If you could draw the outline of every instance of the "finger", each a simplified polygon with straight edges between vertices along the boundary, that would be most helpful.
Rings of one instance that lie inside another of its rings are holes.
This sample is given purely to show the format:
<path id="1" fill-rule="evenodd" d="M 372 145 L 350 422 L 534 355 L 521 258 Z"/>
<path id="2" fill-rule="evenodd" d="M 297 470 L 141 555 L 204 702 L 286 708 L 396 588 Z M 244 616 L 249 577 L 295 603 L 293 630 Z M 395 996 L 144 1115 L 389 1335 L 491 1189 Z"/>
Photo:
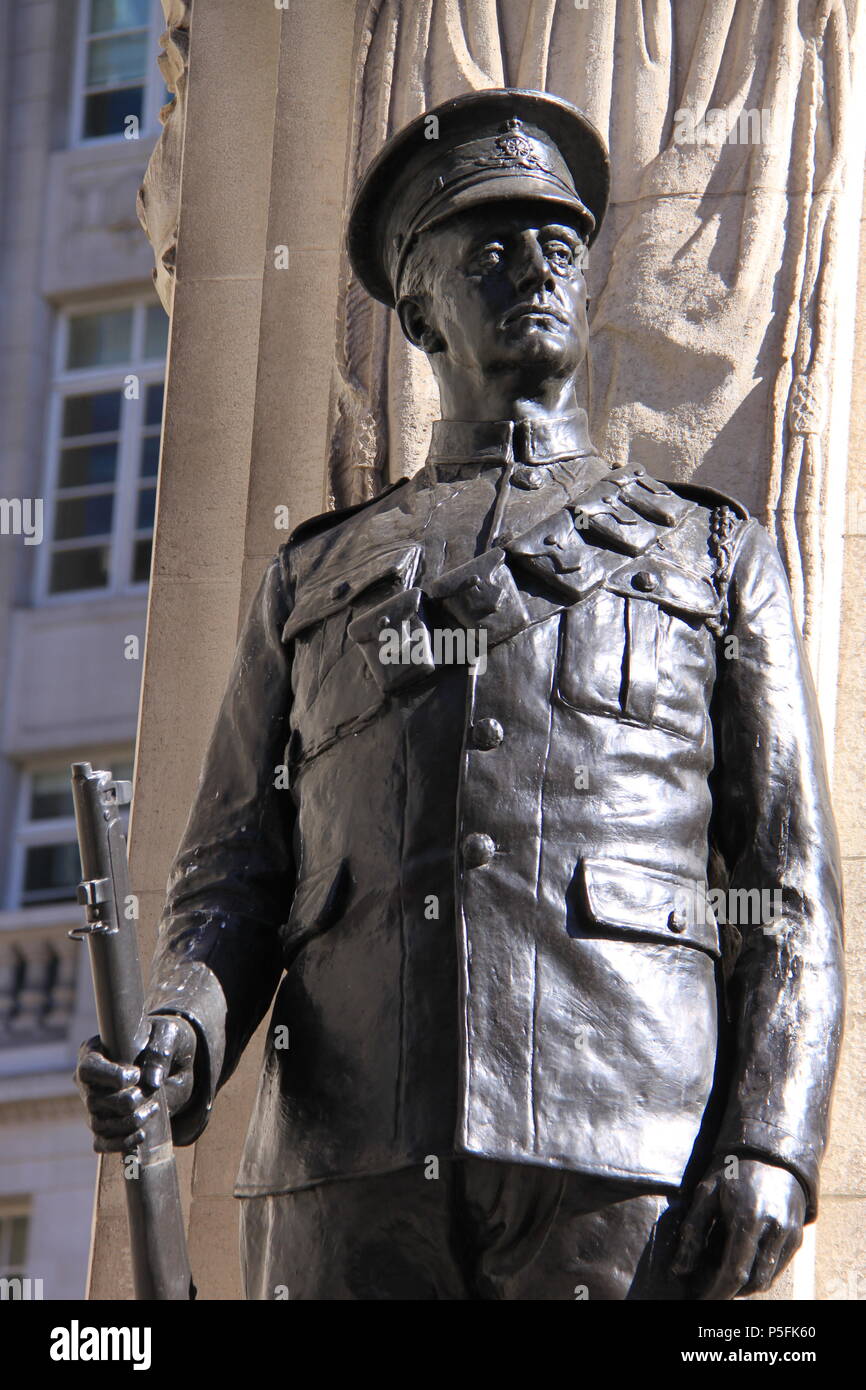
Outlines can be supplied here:
<path id="1" fill-rule="evenodd" d="M 789 1233 L 780 1253 L 778 1263 L 778 1272 L 781 1273 L 788 1265 L 803 1243 L 803 1226 L 798 1226 L 795 1230 Z"/>
<path id="2" fill-rule="evenodd" d="M 111 1091 L 117 1091 L 139 1082 L 139 1068 L 133 1064 L 116 1064 L 98 1052 L 90 1052 L 80 1059 L 76 1072 L 76 1081 L 87 1089 L 95 1089 Z"/>
<path id="3" fill-rule="evenodd" d="M 196 1032 L 194 1027 L 184 1016 L 178 1015 L 173 1018 L 177 1029 L 174 1047 L 174 1062 L 189 1066 L 193 1064 L 197 1043 Z"/>
<path id="4" fill-rule="evenodd" d="M 169 1074 L 177 1045 L 180 1030 L 175 1019 L 158 1019 L 153 1023 L 146 1048 L 137 1060 L 140 1066 L 144 1084 L 153 1089 L 157 1089 Z"/>
<path id="5" fill-rule="evenodd" d="M 87 1096 L 86 1103 L 89 1114 L 108 1118 L 133 1114 L 145 1101 L 144 1092 L 137 1086 L 112 1093 L 94 1092 Z"/>
<path id="6" fill-rule="evenodd" d="M 186 1069 L 168 1077 L 164 1082 L 163 1086 L 170 1114 L 174 1115 L 188 1102 L 193 1092 L 194 1076 L 191 1069 Z"/>
<path id="7" fill-rule="evenodd" d="M 94 1136 L 93 1148 L 96 1153 L 115 1153 L 128 1154 L 138 1148 L 144 1141 L 144 1131 L 138 1130 L 126 1137 L 109 1138 L 102 1136 Z"/>
<path id="8" fill-rule="evenodd" d="M 694 1272 L 707 1241 L 711 1227 L 718 1214 L 719 1199 L 715 1185 L 702 1185 L 698 1188 L 681 1228 L 672 1264 L 673 1272 L 681 1276 Z"/>
<path id="9" fill-rule="evenodd" d="M 91 1123 L 92 1131 L 101 1137 L 106 1138 L 126 1137 L 142 1129 L 157 1107 L 155 1101 L 148 1101 L 146 1106 L 130 1115 L 120 1116 L 97 1116 L 92 1118 Z"/>
<path id="10" fill-rule="evenodd" d="M 716 1274 L 700 1297 L 701 1301 L 715 1301 L 730 1300 L 742 1291 L 751 1276 L 763 1227 L 756 1227 L 752 1222 L 744 1226 L 734 1226 L 728 1229 L 727 1236 Z"/>
<path id="11" fill-rule="evenodd" d="M 789 1233 L 787 1228 L 774 1221 L 770 1221 L 760 1242 L 750 1278 L 742 1291 L 744 1295 L 767 1290 L 781 1270 L 781 1255 Z"/>

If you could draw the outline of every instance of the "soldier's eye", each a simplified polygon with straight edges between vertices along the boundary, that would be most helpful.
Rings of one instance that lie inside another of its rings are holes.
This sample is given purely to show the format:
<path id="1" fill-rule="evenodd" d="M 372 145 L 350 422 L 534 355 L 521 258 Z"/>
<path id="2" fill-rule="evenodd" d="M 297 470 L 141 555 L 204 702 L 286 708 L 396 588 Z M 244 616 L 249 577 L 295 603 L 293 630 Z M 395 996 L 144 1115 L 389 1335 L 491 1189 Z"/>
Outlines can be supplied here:
<path id="1" fill-rule="evenodd" d="M 574 251 L 567 243 L 560 241 L 545 242 L 544 250 L 546 258 L 555 268 L 570 268 L 574 263 Z"/>
<path id="2" fill-rule="evenodd" d="M 504 249 L 500 243 L 485 245 L 475 256 L 473 262 L 474 268 L 483 273 L 491 271 L 500 267 L 504 260 Z"/>

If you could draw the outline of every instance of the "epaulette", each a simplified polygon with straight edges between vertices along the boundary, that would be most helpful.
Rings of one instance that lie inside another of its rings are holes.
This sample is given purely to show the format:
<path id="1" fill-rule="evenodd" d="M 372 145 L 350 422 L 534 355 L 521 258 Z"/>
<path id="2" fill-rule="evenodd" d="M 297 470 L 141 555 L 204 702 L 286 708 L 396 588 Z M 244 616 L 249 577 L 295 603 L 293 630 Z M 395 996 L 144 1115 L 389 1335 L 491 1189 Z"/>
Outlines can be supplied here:
<path id="1" fill-rule="evenodd" d="M 727 494 L 712 488 L 692 483 L 671 482 L 666 480 L 666 485 L 677 494 L 710 510 L 714 510 L 722 506 L 730 508 L 740 520 L 746 521 L 750 520 L 750 514 L 748 510 L 741 502 Z"/>
<path id="2" fill-rule="evenodd" d="M 690 483 L 668 483 L 669 487 L 677 494 L 697 503 L 710 511 L 708 546 L 713 563 L 713 583 L 722 604 L 718 617 L 707 624 L 719 639 L 725 636 L 729 619 L 728 592 L 737 538 L 740 530 L 738 524 L 750 521 L 750 512 L 738 500 L 715 489 Z"/>
<path id="3" fill-rule="evenodd" d="M 375 497 L 353 505 L 315 515 L 302 522 L 292 531 L 285 544 L 290 545 L 320 533 L 380 501 L 384 498 L 409 482 L 409 477 L 403 477 L 381 490 Z"/>

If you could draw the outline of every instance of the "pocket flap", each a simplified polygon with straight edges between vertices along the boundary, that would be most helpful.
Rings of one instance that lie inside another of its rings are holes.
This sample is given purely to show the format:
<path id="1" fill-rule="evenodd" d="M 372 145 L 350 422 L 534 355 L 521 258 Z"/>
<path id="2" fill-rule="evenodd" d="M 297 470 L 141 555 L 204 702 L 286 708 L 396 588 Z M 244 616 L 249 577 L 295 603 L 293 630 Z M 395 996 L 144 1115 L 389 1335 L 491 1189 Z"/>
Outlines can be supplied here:
<path id="1" fill-rule="evenodd" d="M 414 543 L 376 552 L 350 566 L 325 565 L 320 571 L 299 580 L 297 601 L 282 631 L 282 638 L 285 643 L 308 626 L 322 620 L 354 602 L 363 593 L 374 586 L 387 582 L 402 589 L 411 585 L 416 573 L 421 553 L 421 544 Z"/>
<path id="2" fill-rule="evenodd" d="M 529 624 L 530 616 L 512 575 L 505 561 L 505 552 L 500 548 L 494 548 L 458 567 L 446 572 L 431 584 L 428 591 L 431 598 L 439 600 L 465 629 L 483 629 L 490 643 L 502 642 Z"/>
<path id="3" fill-rule="evenodd" d="M 608 586 L 612 591 L 631 598 L 642 597 L 681 614 L 702 619 L 718 615 L 721 608 L 721 600 L 711 580 L 703 576 L 691 574 L 676 565 L 654 554 L 630 562 L 610 579 Z"/>
<path id="4" fill-rule="evenodd" d="M 369 669 L 382 692 L 390 694 L 432 674 L 435 668 L 429 631 L 422 615 L 421 606 L 423 595 L 419 588 L 411 588 L 386 599 L 351 622 L 347 634 L 360 648 Z"/>
<path id="5" fill-rule="evenodd" d="M 288 918 L 282 930 L 284 944 L 294 949 L 314 935 L 326 930 L 338 920 L 342 913 L 350 885 L 349 864 L 346 858 L 331 861 L 318 870 L 303 875 L 297 887 Z"/>
<path id="6" fill-rule="evenodd" d="M 591 545 L 581 535 L 569 510 L 565 510 L 507 543 L 506 548 L 514 563 L 566 595 L 571 602 L 579 601 L 601 586 L 608 577 L 624 564 L 623 556 Z"/>
<path id="7" fill-rule="evenodd" d="M 581 867 L 583 905 L 592 923 L 628 935 L 636 934 L 654 940 L 697 947 L 716 957 L 720 955 L 717 924 L 706 898 L 706 885 L 641 867 L 627 866 L 619 861 L 600 859 L 583 859 Z"/>

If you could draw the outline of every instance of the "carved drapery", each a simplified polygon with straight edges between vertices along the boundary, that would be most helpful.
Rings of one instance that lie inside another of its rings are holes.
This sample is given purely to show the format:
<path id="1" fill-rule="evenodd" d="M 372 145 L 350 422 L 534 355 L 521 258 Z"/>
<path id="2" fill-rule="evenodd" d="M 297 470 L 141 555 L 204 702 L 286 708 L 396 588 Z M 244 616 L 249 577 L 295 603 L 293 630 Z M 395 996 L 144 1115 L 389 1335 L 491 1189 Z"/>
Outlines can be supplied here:
<path id="1" fill-rule="evenodd" d="M 821 507 L 826 489 L 826 406 L 834 346 L 835 251 L 853 29 L 859 0 L 597 0 L 583 7 L 572 0 L 358 0 L 353 118 L 348 154 L 347 204 L 359 176 L 387 136 L 429 106 L 468 89 L 505 85 L 550 89 L 583 107 L 610 141 L 614 172 L 611 209 L 590 263 L 593 353 L 587 392 L 594 439 L 613 460 L 633 456 L 663 476 L 704 480 L 738 495 L 767 523 L 780 545 L 806 632 L 820 606 L 822 569 Z M 405 344 L 389 312 L 367 300 L 344 263 L 339 301 L 330 457 L 330 489 L 337 506 L 372 495 L 389 477 L 413 471 L 422 460 L 437 397 L 425 359 Z"/>
<path id="2" fill-rule="evenodd" d="M 183 141 L 186 113 L 189 46 L 192 0 L 161 0 L 167 28 L 160 39 L 161 51 L 158 60 L 160 71 L 173 100 L 161 109 L 162 130 L 147 167 L 137 199 L 137 209 L 139 220 L 153 248 L 155 258 L 154 283 L 166 312 L 170 313 L 173 299 L 180 199 Z"/>

